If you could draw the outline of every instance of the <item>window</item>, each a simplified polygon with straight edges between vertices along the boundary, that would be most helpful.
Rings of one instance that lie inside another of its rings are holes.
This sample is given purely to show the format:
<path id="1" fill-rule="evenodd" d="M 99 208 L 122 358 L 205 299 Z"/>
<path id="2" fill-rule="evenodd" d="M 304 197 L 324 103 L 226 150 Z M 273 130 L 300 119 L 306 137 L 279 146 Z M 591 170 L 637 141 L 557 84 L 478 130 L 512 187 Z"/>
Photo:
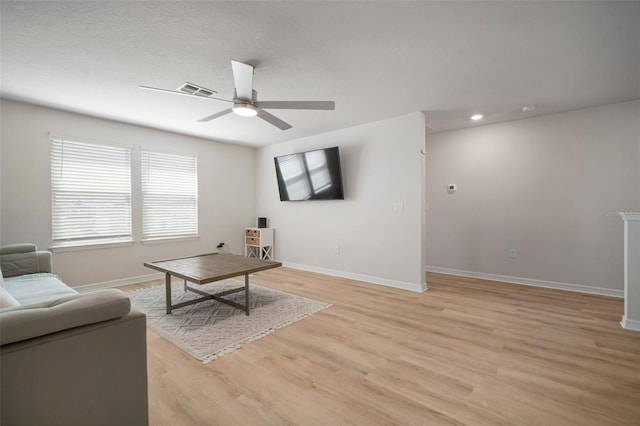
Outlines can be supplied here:
<path id="1" fill-rule="evenodd" d="M 129 148 L 57 138 L 51 138 L 52 230 L 53 242 L 69 242 L 127 240 L 132 240 L 131 211 L 131 152 Z"/>
<path id="2" fill-rule="evenodd" d="M 143 150 L 141 154 L 142 162 L 143 230 L 143 239 L 148 239 L 197 236 L 198 231 L 197 208 L 197 157 L 176 155 Z"/>

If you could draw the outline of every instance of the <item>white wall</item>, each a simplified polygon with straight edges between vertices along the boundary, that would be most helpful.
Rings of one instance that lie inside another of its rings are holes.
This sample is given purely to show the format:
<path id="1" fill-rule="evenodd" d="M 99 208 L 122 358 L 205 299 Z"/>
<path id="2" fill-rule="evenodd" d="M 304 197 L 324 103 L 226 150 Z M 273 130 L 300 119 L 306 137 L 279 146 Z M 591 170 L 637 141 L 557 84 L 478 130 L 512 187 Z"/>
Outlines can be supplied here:
<path id="1" fill-rule="evenodd" d="M 49 134 L 151 148 L 164 151 L 197 154 L 199 158 L 199 240 L 141 245 L 140 199 L 134 195 L 133 208 L 134 214 L 133 229 L 136 242 L 133 246 L 54 253 L 54 272 L 70 285 L 74 286 L 118 280 L 155 273 L 142 265 L 146 261 L 214 251 L 217 243 L 224 240 L 234 253 L 243 253 L 243 227 L 255 225 L 255 149 L 210 141 L 92 117 L 6 100 L 1 100 L 1 119 L 0 222 L 1 244 L 32 242 L 46 250 L 51 244 L 50 157 Z M 139 162 L 133 160 L 132 173 L 134 183 L 140 171 Z"/>
<path id="2" fill-rule="evenodd" d="M 276 228 L 275 257 L 286 265 L 418 291 L 425 290 L 423 235 L 424 188 L 423 183 L 424 156 L 420 152 L 424 145 L 424 117 L 422 113 L 413 113 L 405 116 L 261 148 L 257 154 L 257 214 L 268 217 L 270 227 Z M 293 202 L 280 202 L 274 164 L 274 156 L 339 145 L 345 194 L 345 200 Z M 404 212 L 393 211 L 396 203 L 404 203 Z M 336 254 L 335 247 L 340 245 L 340 253 Z"/>
<path id="3" fill-rule="evenodd" d="M 427 135 L 426 191 L 429 209 L 427 213 L 427 269 L 444 272 L 485 274 L 533 280 L 533 284 L 549 285 L 610 294 L 621 294 L 623 286 L 623 226 L 617 211 L 638 211 L 640 207 L 640 131 L 640 102 L 635 101 L 492 125 Z M 447 183 L 458 183 L 458 192 L 448 195 L 446 188 Z M 517 258 L 507 258 L 508 248 L 517 249 Z"/>

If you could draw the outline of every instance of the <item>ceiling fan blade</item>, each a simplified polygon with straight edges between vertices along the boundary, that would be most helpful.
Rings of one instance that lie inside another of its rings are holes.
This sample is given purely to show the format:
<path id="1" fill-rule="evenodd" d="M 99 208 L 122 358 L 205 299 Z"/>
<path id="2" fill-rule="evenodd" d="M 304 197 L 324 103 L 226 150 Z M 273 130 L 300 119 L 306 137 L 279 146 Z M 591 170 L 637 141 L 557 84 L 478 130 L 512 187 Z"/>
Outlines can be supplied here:
<path id="1" fill-rule="evenodd" d="M 236 93 L 236 97 L 246 100 L 252 100 L 253 88 L 253 73 L 254 69 L 251 65 L 232 60 L 232 67 Z"/>
<path id="2" fill-rule="evenodd" d="M 178 91 L 158 88 L 146 86 L 141 86 L 138 87 L 141 89 L 160 92 L 165 93 L 180 95 L 198 98 L 203 99 L 209 99 L 227 102 L 234 102 L 230 100 L 218 98 L 208 96 L 196 95 Z"/>
<path id="3" fill-rule="evenodd" d="M 257 116 L 282 130 L 286 130 L 291 128 L 292 126 L 284 121 L 269 113 L 261 109 L 257 109 Z"/>
<path id="4" fill-rule="evenodd" d="M 231 113 L 232 111 L 232 109 L 228 109 L 209 116 L 207 116 L 197 121 L 200 122 L 207 122 L 225 115 Z"/>
<path id="5" fill-rule="evenodd" d="M 335 102 L 331 101 L 260 101 L 256 102 L 256 106 L 260 108 L 271 109 L 291 109 L 314 110 L 335 110 Z"/>

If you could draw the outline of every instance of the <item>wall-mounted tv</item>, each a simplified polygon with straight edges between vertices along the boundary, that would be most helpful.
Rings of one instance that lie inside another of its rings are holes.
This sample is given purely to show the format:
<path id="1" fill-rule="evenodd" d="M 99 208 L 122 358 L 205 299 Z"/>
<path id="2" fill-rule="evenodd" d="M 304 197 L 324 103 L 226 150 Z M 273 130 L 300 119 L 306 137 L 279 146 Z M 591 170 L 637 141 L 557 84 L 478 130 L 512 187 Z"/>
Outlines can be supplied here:
<path id="1" fill-rule="evenodd" d="M 274 158 L 280 197 L 280 201 L 329 200 L 339 200 L 344 199 L 339 151 L 338 147 L 328 148 L 280 156 Z"/>

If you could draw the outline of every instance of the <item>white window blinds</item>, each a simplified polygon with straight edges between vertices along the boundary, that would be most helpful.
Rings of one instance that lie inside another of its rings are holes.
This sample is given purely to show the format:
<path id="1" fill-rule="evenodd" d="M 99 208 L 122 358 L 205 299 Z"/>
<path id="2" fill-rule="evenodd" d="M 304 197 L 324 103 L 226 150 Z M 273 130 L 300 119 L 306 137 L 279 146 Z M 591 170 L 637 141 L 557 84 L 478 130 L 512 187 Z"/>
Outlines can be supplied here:
<path id="1" fill-rule="evenodd" d="M 130 148 L 69 140 L 60 138 L 51 138 L 52 227 L 53 241 L 109 240 L 114 239 L 131 239 L 131 175 L 130 164 L 131 152 Z"/>
<path id="2" fill-rule="evenodd" d="M 177 155 L 142 150 L 142 162 L 143 229 L 143 239 L 182 237 L 196 236 L 198 232 L 197 198 L 197 157 Z"/>

